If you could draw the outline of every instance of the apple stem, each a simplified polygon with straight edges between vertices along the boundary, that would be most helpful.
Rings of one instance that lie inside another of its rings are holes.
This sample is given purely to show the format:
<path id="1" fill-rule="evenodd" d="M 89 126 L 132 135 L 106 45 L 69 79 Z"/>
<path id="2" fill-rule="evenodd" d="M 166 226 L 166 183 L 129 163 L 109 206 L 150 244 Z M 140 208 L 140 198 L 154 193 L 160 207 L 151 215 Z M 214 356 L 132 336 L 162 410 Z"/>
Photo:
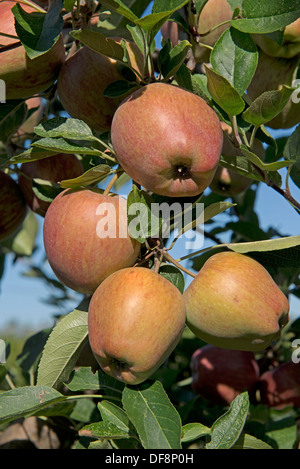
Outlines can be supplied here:
<path id="1" fill-rule="evenodd" d="M 190 276 L 194 278 L 196 277 L 196 274 L 187 269 L 181 265 L 171 256 L 170 255 L 170 254 L 165 251 L 163 253 L 163 257 L 169 262 L 176 266 L 179 269 Z"/>
<path id="2" fill-rule="evenodd" d="M 106 187 L 104 191 L 103 195 L 108 195 L 110 192 L 115 183 L 118 179 L 120 175 L 119 173 L 124 171 L 120 169 L 115 170 L 117 171 L 112 178 Z"/>
<path id="3" fill-rule="evenodd" d="M 239 148 L 242 144 L 242 141 L 239 134 L 238 129 L 237 123 L 236 116 L 233 116 L 231 119 L 231 123 L 233 131 L 233 133 L 235 140 L 237 143 L 237 144 Z"/>

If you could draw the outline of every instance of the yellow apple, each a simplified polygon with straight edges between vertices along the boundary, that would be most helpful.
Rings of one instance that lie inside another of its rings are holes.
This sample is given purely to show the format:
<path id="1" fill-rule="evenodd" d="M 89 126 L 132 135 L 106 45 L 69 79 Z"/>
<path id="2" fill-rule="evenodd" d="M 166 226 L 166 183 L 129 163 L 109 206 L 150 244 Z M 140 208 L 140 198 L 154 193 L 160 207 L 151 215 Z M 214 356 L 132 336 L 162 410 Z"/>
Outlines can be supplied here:
<path id="1" fill-rule="evenodd" d="M 187 316 L 187 325 L 195 335 L 207 343 L 228 349 L 250 351 L 263 350 L 280 337 L 282 327 L 288 322 L 289 308 L 288 300 L 268 272 L 260 263 L 245 255 L 229 251 L 212 255 L 205 263 L 195 278 L 184 292 Z"/>
<path id="2" fill-rule="evenodd" d="M 95 357 L 103 371 L 126 384 L 139 384 L 151 376 L 165 361 L 179 342 L 185 325 L 185 307 L 182 295 L 174 285 L 158 273 L 143 267 L 134 267 L 120 270 L 112 274 L 102 282 L 93 295 L 89 306 L 88 317 L 89 341 Z"/>

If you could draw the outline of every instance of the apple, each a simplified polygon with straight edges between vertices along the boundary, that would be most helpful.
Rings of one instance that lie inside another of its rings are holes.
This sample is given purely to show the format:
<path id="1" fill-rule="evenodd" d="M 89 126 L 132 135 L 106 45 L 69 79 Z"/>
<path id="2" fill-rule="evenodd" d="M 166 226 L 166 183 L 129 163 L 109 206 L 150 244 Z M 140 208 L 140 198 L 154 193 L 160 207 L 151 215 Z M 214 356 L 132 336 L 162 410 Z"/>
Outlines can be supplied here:
<path id="1" fill-rule="evenodd" d="M 30 162 L 22 163 L 20 169 L 18 181 L 27 203 L 31 210 L 39 215 L 44 216 L 51 203 L 38 198 L 33 191 L 32 179 L 40 179 L 52 182 L 57 183 L 65 179 L 71 179 L 80 176 L 84 171 L 81 161 L 74 155 L 61 153 L 42 159 Z"/>
<path id="2" fill-rule="evenodd" d="M 12 137 L 11 140 L 14 144 L 19 145 L 23 145 L 25 140 L 33 136 L 34 132 L 34 127 L 38 125 L 43 116 L 44 108 L 44 104 L 42 99 L 36 95 L 31 98 L 27 98 L 26 103 L 28 112 L 35 109 L 30 115 L 23 123 L 17 131 Z"/>
<path id="3" fill-rule="evenodd" d="M 124 100 L 115 113 L 111 128 L 111 141 L 118 161 L 129 177 L 146 189 L 159 195 L 173 197 L 190 197 L 202 193 L 212 181 L 219 162 L 223 143 L 223 135 L 219 118 L 213 109 L 200 97 L 177 86 L 157 82 L 145 86 L 137 90 Z"/>
<path id="4" fill-rule="evenodd" d="M 200 14 L 198 22 L 197 33 L 199 38 L 199 42 L 208 46 L 213 47 L 224 31 L 230 27 L 229 21 L 232 20 L 233 12 L 227 0 L 208 0 Z M 193 51 L 196 62 L 201 63 L 208 63 L 210 60 L 210 55 L 211 51 L 208 47 L 201 46 L 194 40 L 191 37 L 192 41 Z M 209 34 L 205 34 L 213 28 L 222 23 L 226 22 L 227 21 L 229 22 L 217 28 Z M 238 6 L 239 1 L 236 1 L 237 5 Z"/>
<path id="5" fill-rule="evenodd" d="M 27 211 L 27 206 L 23 195 L 16 181 L 9 175 L 0 170 L 0 185 L 1 189 L 0 194 L 0 242 L 12 236 L 21 226 L 25 218 Z"/>
<path id="6" fill-rule="evenodd" d="M 169 38 L 170 40 L 172 45 L 175 46 L 178 44 L 179 40 L 179 31 L 178 24 L 173 21 L 169 20 L 165 22 L 161 28 L 161 32 L 163 39 L 167 42 Z"/>
<path id="7" fill-rule="evenodd" d="M 282 327 L 289 321 L 289 301 L 276 284 L 266 269 L 258 262 L 248 256 L 231 251 L 213 254 L 204 264 L 200 271 L 192 281 L 183 294 L 185 300 L 187 313 L 187 325 L 193 333 L 203 341 L 226 349 L 250 351 L 262 351 L 280 336 Z"/>
<path id="8" fill-rule="evenodd" d="M 191 359 L 192 388 L 196 394 L 200 395 L 213 403 L 217 405 L 228 405 L 242 392 L 247 390 L 250 397 L 254 396 L 257 383 L 259 379 L 259 367 L 253 352 L 249 351 L 230 350 L 221 348 L 211 345 L 205 345 L 194 352 Z"/>
<path id="9" fill-rule="evenodd" d="M 253 34 L 252 36 L 254 40 L 263 52 L 270 56 L 275 57 L 288 58 L 292 58 L 300 54 L 300 17 L 297 20 L 290 24 L 286 26 L 283 35 L 282 44 L 280 44 L 271 38 L 267 35 L 259 34 Z"/>
<path id="10" fill-rule="evenodd" d="M 232 170 L 225 167 L 219 166 L 216 172 L 213 180 L 209 187 L 214 193 L 228 197 L 233 197 L 243 192 L 250 186 L 253 181 L 251 179 L 241 175 Z"/>
<path id="11" fill-rule="evenodd" d="M 261 402 L 264 405 L 281 409 L 287 406 L 294 406 L 300 408 L 300 364 L 292 362 L 283 363 L 276 367 L 263 373 L 260 378 L 259 383 L 259 387 Z"/>
<path id="12" fill-rule="evenodd" d="M 267 91 L 276 90 L 280 90 L 283 85 L 293 86 L 293 81 L 296 77 L 297 70 L 299 63 L 298 57 L 290 59 L 271 57 L 259 50 L 259 59 L 256 71 L 251 83 L 248 88 L 247 93 L 251 100 L 255 99 L 263 93 Z M 299 106 L 291 97 L 282 112 L 265 125 L 273 129 L 288 129 L 298 124 L 300 120 L 299 113 Z"/>
<path id="13" fill-rule="evenodd" d="M 231 169 L 219 165 L 212 181 L 209 187 L 215 193 L 225 196 L 233 197 L 245 191 L 253 182 L 253 180 L 238 173 Z M 225 157 L 235 158 L 242 155 L 241 151 L 225 136 L 223 145 L 222 154 Z M 257 139 L 255 139 L 253 147 L 253 152 L 263 160 L 265 157 L 265 151 L 262 143 Z M 232 128 L 224 122 L 221 122 L 222 129 L 227 135 L 232 136 Z M 248 138 L 251 138 L 248 133 Z"/>
<path id="14" fill-rule="evenodd" d="M 127 384 L 138 384 L 144 381 L 154 373 L 165 361 L 179 342 L 185 325 L 185 307 L 182 295 L 174 285 L 158 273 L 143 267 L 134 267 L 119 270 L 111 275 L 102 282 L 93 295 L 90 302 L 88 314 L 88 321 L 89 339 L 92 351 L 102 370 L 113 377 Z"/>
<path id="15" fill-rule="evenodd" d="M 34 59 L 30 59 L 21 43 L 15 47 L 5 50 L 1 50 L 0 57 L 0 79 L 4 80 L 6 87 L 6 99 L 21 99 L 30 97 L 35 94 L 40 93 L 48 89 L 53 84 L 57 77 L 60 68 L 65 59 L 65 50 L 62 36 L 61 34 L 58 40 L 51 49 L 44 54 Z M 0 32 L 11 35 L 16 36 L 15 23 L 15 19 L 11 9 L 17 2 L 3 0 L 0 4 Z M 11 46 L 18 42 L 17 40 L 9 37 L 1 36 L 1 46 Z M 34 8 L 22 4 L 22 8 L 29 13 L 36 11 Z"/>
<path id="16" fill-rule="evenodd" d="M 191 41 L 194 58 L 197 63 L 209 63 L 210 59 L 211 49 L 226 29 L 230 27 L 229 21 L 232 20 L 233 12 L 227 0 L 208 0 L 205 4 L 198 18 L 198 24 L 194 25 L 194 18 L 189 18 L 189 15 L 184 15 L 186 20 L 193 31 L 189 34 L 182 30 L 175 21 L 165 21 L 161 29 L 162 36 L 165 41 L 170 40 L 174 47 L 182 38 Z M 218 27 L 216 26 L 225 22 L 229 22 Z M 209 32 L 212 28 L 217 28 L 210 32 Z M 238 1 L 236 1 L 236 6 L 238 6 Z M 204 44 L 204 46 L 199 44 L 199 43 Z"/>
<path id="17" fill-rule="evenodd" d="M 83 120 L 94 130 L 103 133 L 109 131 L 114 113 L 124 98 L 124 96 L 116 98 L 104 97 L 103 92 L 113 81 L 125 79 L 120 72 L 118 61 L 114 60 L 92 50 L 86 46 L 84 46 L 73 52 L 68 57 L 59 74 L 57 87 L 59 100 L 66 111 L 71 117 Z M 131 55 L 132 65 L 138 70 L 142 69 L 143 59 L 139 50 L 133 46 L 135 53 Z"/>
<path id="18" fill-rule="evenodd" d="M 133 266 L 140 252 L 140 244 L 134 239 L 130 238 L 128 234 L 127 205 L 126 199 L 116 195 L 104 195 L 98 188 L 87 188 L 75 190 L 67 189 L 61 192 L 52 202 L 45 215 L 43 231 L 44 247 L 50 266 L 60 282 L 75 291 L 88 295 L 92 294 L 103 280 L 115 271 L 123 268 Z"/>

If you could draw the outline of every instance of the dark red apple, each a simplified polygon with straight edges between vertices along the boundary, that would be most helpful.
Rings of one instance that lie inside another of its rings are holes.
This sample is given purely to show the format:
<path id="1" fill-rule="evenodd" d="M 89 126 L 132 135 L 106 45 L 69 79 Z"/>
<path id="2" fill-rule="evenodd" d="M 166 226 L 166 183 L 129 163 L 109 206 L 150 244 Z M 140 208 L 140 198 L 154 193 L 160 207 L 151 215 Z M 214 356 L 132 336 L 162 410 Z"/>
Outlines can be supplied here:
<path id="1" fill-rule="evenodd" d="M 283 408 L 287 406 L 291 406 L 300 407 L 300 363 L 286 362 L 273 369 L 267 371 L 262 374 L 259 381 L 259 387 L 262 404 L 266 405 L 270 407 Z"/>
<path id="2" fill-rule="evenodd" d="M 206 345 L 194 352 L 191 359 L 192 387 L 195 393 L 202 396 L 215 404 L 224 405 L 229 405 L 237 395 L 246 390 L 252 398 L 255 391 L 256 384 L 259 378 L 259 368 L 253 352 L 232 350 L 220 348 L 212 345 Z"/>
<path id="3" fill-rule="evenodd" d="M 61 104 L 69 115 L 74 118 L 80 119 L 87 123 L 93 130 L 101 132 L 109 131 L 114 113 L 124 97 L 114 98 L 107 97 L 103 95 L 104 90 L 114 81 L 124 79 L 119 70 L 117 61 L 107 57 L 90 49 L 86 46 L 83 46 L 74 53 L 70 54 L 62 68 L 59 74 L 58 83 L 58 94 Z M 133 52 L 131 58 L 134 66 L 138 69 L 142 68 L 143 59 L 137 49 L 135 57 Z"/>
<path id="4" fill-rule="evenodd" d="M 27 207 L 25 199 L 16 181 L 9 175 L 0 170 L 0 238 L 0 242 L 12 236 L 20 227 L 25 218 L 27 211 Z"/>
<path id="5" fill-rule="evenodd" d="M 79 159 L 74 155 L 61 153 L 44 159 L 23 163 L 20 168 L 19 181 L 19 185 L 25 197 L 27 203 L 31 210 L 40 215 L 44 216 L 51 202 L 47 202 L 38 198 L 35 194 L 32 187 L 32 179 L 36 178 L 56 183 L 66 179 L 71 179 L 80 176 L 83 172 L 83 167 Z"/>

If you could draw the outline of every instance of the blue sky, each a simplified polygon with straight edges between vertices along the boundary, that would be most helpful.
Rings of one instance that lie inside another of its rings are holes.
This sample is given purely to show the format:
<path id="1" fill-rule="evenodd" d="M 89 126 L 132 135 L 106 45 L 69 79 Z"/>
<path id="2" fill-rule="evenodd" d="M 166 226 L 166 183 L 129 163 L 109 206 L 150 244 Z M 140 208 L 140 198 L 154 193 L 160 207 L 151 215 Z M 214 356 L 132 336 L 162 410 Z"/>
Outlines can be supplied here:
<path id="1" fill-rule="evenodd" d="M 41 280 L 25 277 L 21 274 L 28 269 L 22 261 L 13 265 L 11 255 L 7 260 L 5 274 L 0 284 L 0 332 L 6 325 L 14 322 L 21 328 L 30 327 L 38 331 L 41 327 L 52 325 L 53 321 L 53 315 L 65 313 L 72 310 L 79 303 L 80 295 L 74 294 L 74 300 L 65 305 L 65 310 L 59 310 L 44 303 L 43 300 L 49 296 L 49 291 Z M 258 195 L 256 207 L 262 228 L 266 229 L 271 226 L 288 235 L 296 235 L 300 234 L 300 229 L 299 216 L 293 208 L 278 194 L 275 191 L 261 183 L 258 190 Z M 40 227 L 37 241 L 38 249 L 33 258 L 36 261 L 43 259 L 44 253 L 42 239 L 42 229 L 43 219 L 38 217 Z M 298 317 L 300 314 L 300 301 L 293 297 L 291 303 L 291 317 Z M 182 256 L 182 245 L 180 240 L 172 253 L 174 258 Z M 300 201 L 300 190 L 291 182 L 291 190 L 294 197 Z M 282 135 L 282 132 L 271 132 L 277 137 Z M 287 133 L 291 133 L 294 129 L 290 129 Z M 47 271 L 51 274 L 50 267 Z M 187 278 L 188 283 L 192 278 Z M 285 170 L 282 170 L 282 174 L 285 174 Z"/>

